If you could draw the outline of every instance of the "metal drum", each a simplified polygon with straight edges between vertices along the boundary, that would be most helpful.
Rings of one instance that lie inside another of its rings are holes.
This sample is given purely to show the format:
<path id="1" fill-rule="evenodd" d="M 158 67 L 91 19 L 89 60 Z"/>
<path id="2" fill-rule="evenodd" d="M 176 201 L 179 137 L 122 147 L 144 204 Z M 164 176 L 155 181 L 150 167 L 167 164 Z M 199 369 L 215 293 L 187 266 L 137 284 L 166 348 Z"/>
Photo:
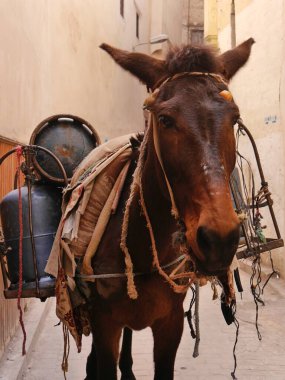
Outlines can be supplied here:
<path id="1" fill-rule="evenodd" d="M 52 152 L 61 162 L 69 179 L 71 178 L 74 170 L 90 151 L 100 144 L 100 140 L 98 134 L 90 124 L 84 120 L 76 116 L 68 115 L 55 115 L 44 120 L 37 126 L 32 135 L 30 141 L 30 145 L 37 145 L 45 148 Z M 34 159 L 34 165 L 37 171 L 44 177 L 46 181 L 58 184 L 63 184 L 63 179 L 61 171 L 55 161 L 48 155 L 41 150 Z"/>
<path id="2" fill-rule="evenodd" d="M 61 215 L 61 201 L 62 197 L 61 190 L 53 186 L 41 185 L 33 185 L 31 188 L 31 200 L 32 206 L 30 210 L 29 206 L 28 193 L 28 187 L 21 187 L 23 214 L 22 212 L 23 234 L 23 286 L 36 280 L 36 277 L 40 280 L 48 276 L 44 271 L 51 249 L 60 219 Z M 4 197 L 0 206 L 1 219 L 5 242 L 5 244 L 8 249 L 6 254 L 9 278 L 13 286 L 19 282 L 19 260 L 18 256 L 19 244 L 19 222 L 18 218 L 19 214 L 18 194 L 18 190 L 13 190 Z M 29 221 L 29 213 L 31 209 L 32 214 L 32 227 L 34 239 L 36 263 L 37 276 L 36 276 L 33 255 L 31 233 Z"/>

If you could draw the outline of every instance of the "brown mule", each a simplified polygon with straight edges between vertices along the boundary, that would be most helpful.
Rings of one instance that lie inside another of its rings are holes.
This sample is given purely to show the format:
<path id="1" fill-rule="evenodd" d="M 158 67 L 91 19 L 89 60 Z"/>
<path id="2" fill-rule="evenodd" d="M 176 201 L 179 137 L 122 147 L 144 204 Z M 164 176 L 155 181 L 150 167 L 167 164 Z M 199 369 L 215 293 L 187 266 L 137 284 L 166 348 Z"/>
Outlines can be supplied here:
<path id="1" fill-rule="evenodd" d="M 90 318 L 93 335 L 93 349 L 87 363 L 87 379 L 113 380 L 117 378 L 117 363 L 119 355 L 119 342 L 123 327 L 138 330 L 148 327 L 152 329 L 154 341 L 155 380 L 173 379 L 175 357 L 183 329 L 183 302 L 185 293 L 181 292 L 185 279 L 175 287 L 167 277 L 174 267 L 159 272 L 160 268 L 176 260 L 181 254 L 173 242 L 173 236 L 182 226 L 192 263 L 190 267 L 181 268 L 192 272 L 197 276 L 219 276 L 227 286 L 227 274 L 237 248 L 239 237 L 239 221 L 233 209 L 228 182 L 235 163 L 235 142 L 233 126 L 239 117 L 239 111 L 228 90 L 227 82 L 247 60 L 250 54 L 253 38 L 233 49 L 217 57 L 209 48 L 185 46 L 180 49 L 176 48 L 170 51 L 165 61 L 142 54 L 123 51 L 104 44 L 100 45 L 120 66 L 134 75 L 155 92 L 145 104 L 152 116 L 141 150 L 139 161 L 142 165 L 139 178 L 139 185 L 133 186 L 132 197 L 128 210 L 126 246 L 131 258 L 134 273 L 144 273 L 134 277 L 134 285 L 130 272 L 127 281 L 123 278 L 100 279 L 90 284 L 91 296 L 89 300 Z M 120 246 L 122 227 L 126 203 L 130 195 L 130 187 L 137 157 L 134 151 L 134 158 L 122 195 L 117 213 L 112 215 L 93 262 L 94 273 L 116 273 L 125 271 L 125 257 Z M 122 378 L 134 378 L 130 368 Z M 180 228 L 172 214 L 180 219 Z M 130 352 L 125 356 L 130 357 Z"/>

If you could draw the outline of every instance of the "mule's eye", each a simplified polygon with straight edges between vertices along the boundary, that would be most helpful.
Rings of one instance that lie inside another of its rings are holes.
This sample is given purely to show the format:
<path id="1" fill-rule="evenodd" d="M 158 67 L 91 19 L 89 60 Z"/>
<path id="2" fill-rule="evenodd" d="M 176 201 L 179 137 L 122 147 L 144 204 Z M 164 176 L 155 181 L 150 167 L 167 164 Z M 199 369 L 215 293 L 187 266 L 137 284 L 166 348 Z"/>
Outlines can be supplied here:
<path id="1" fill-rule="evenodd" d="M 175 125 L 175 123 L 173 119 L 169 116 L 164 115 L 160 115 L 158 118 L 160 124 L 165 128 L 173 128 Z"/>

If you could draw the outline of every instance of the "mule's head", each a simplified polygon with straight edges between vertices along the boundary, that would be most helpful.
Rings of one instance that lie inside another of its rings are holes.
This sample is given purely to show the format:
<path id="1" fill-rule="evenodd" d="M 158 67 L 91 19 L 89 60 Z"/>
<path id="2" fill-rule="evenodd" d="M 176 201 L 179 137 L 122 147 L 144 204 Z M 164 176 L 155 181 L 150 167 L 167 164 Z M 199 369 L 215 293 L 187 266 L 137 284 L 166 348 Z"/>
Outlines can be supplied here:
<path id="1" fill-rule="evenodd" d="M 227 270 L 236 251 L 239 238 L 239 222 L 232 205 L 229 186 L 229 179 L 235 165 L 235 140 L 233 127 L 239 117 L 239 111 L 227 87 L 227 82 L 247 60 L 250 54 L 253 38 L 217 57 L 209 48 L 187 46 L 171 50 L 165 60 L 159 60 L 140 53 L 129 53 L 104 44 L 100 47 L 107 51 L 119 65 L 136 76 L 150 88 L 158 90 L 148 103 L 148 108 L 154 115 L 163 166 L 172 188 L 179 215 L 186 225 L 186 236 L 198 271 L 210 275 L 217 275 Z"/>

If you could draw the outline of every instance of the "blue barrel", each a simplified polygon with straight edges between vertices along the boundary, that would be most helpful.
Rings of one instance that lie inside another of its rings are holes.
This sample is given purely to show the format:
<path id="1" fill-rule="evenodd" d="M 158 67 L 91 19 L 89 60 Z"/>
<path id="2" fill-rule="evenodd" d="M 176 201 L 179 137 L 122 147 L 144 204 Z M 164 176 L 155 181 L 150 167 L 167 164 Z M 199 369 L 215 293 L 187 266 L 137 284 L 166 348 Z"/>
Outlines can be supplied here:
<path id="1" fill-rule="evenodd" d="M 59 160 L 62 164 L 66 172 L 68 178 L 71 179 L 74 170 L 85 157 L 95 148 L 101 143 L 98 135 L 94 128 L 85 120 L 76 116 L 64 114 L 65 115 L 55 115 L 44 120 L 34 130 L 30 140 L 30 145 L 37 145 L 45 148 L 52 152 Z M 63 175 L 57 164 L 53 158 L 43 151 L 39 151 L 35 157 L 33 163 L 36 169 L 47 183 L 56 185 L 63 184 Z"/>
<path id="2" fill-rule="evenodd" d="M 61 216 L 61 206 L 62 194 L 60 189 L 53 186 L 43 185 L 33 185 L 31 188 L 32 212 L 32 219 L 38 277 L 38 280 L 48 275 L 44 271 L 51 249 Z M 19 281 L 19 262 L 18 258 L 19 244 L 19 224 L 18 217 L 19 213 L 18 196 L 18 190 L 14 190 L 7 194 L 2 201 L 0 207 L 1 220 L 6 247 L 9 248 L 7 255 L 7 262 L 9 277 L 12 284 L 17 284 Z M 29 216 L 28 187 L 21 187 L 22 196 L 23 216 L 23 282 L 32 282 L 36 280 L 36 274 L 34 268 L 33 254 L 31 240 L 29 224 Z"/>

